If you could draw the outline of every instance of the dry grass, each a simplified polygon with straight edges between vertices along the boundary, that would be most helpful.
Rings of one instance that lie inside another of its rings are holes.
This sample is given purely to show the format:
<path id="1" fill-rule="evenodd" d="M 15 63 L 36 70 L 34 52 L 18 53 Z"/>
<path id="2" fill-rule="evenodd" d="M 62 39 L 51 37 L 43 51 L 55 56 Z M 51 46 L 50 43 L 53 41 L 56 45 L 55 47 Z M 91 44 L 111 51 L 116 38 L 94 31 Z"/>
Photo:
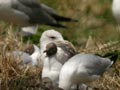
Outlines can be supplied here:
<path id="1" fill-rule="evenodd" d="M 17 35 L 11 30 L 10 29 L 3 39 L 3 36 L 2 39 L 0 42 L 0 52 L 1 50 L 0 59 L 0 89 L 3 90 L 45 90 L 46 87 L 41 83 L 41 68 L 34 67 L 28 66 L 24 66 L 18 65 L 18 60 L 15 58 L 8 56 L 8 54 L 7 53 L 12 51 L 15 50 L 23 50 L 25 48 L 26 44 L 23 43 L 20 37 L 21 36 L 17 37 Z M 119 62 L 114 66 L 113 70 L 107 73 L 101 78 L 95 82 L 91 84 L 93 86 L 97 88 L 99 89 L 97 90 L 119 90 L 120 86 L 120 64 Z M 86 46 L 88 47 L 83 50 L 83 48 L 81 49 L 80 50 L 87 53 L 94 53 L 98 52 L 103 53 L 108 52 L 109 49 L 106 49 L 110 47 L 104 47 L 103 45 L 103 49 L 96 49 L 92 50 L 93 45 L 95 47 L 96 43 L 95 46 L 93 42 L 92 39 L 90 39 L 92 42 L 91 42 L 88 40 L 87 44 L 89 44 Z M 113 46 L 114 48 L 112 49 L 116 49 L 118 48 L 117 46 L 118 44 Z M 91 44 L 92 43 L 93 43 L 92 46 L 91 48 Z M 104 50 L 104 51 L 101 50 L 105 49 Z M 109 44 L 107 45 L 109 46 Z"/>
<path id="2" fill-rule="evenodd" d="M 4 38 L 3 37 L 2 35 L 0 38 L 2 38 L 0 42 L 0 90 L 31 90 L 33 89 L 28 89 L 30 88 L 34 88 L 32 87 L 36 88 L 40 83 L 40 80 L 41 68 L 34 67 L 28 66 L 24 66 L 17 64 L 19 63 L 19 59 L 17 59 L 8 55 L 11 51 L 18 50 L 23 50 L 26 46 L 22 41 L 20 37 L 21 36 L 19 36 L 15 33 L 13 32 L 11 28 L 10 28 L 6 34 Z M 34 89 L 34 90 L 38 90 L 39 89 Z"/>

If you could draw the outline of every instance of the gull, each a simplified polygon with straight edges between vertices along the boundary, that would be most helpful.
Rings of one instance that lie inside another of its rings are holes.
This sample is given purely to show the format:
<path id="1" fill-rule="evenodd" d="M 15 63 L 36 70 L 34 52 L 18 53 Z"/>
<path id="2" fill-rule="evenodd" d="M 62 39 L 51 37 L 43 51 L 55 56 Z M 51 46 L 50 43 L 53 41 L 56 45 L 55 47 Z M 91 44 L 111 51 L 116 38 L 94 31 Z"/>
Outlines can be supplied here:
<path id="1" fill-rule="evenodd" d="M 38 0 L 0 0 L 0 20 L 7 22 L 9 22 L 13 24 L 17 25 L 21 27 L 33 26 L 37 24 L 42 24 L 56 27 L 60 27 L 65 28 L 66 26 L 60 24 L 59 22 L 63 21 L 67 22 L 74 21 L 72 22 L 76 21 L 76 20 L 58 15 L 53 9 L 43 4 L 40 4 L 36 1 Z"/>
<path id="2" fill-rule="evenodd" d="M 30 45 L 29 47 L 24 50 L 26 51 L 17 51 L 19 50 L 13 51 L 13 52 L 8 55 L 10 55 L 16 58 L 18 58 L 22 61 L 19 62 L 19 64 L 24 65 L 28 65 L 29 64 L 33 66 L 37 66 L 38 62 L 39 62 L 39 58 L 41 54 L 40 53 L 40 49 L 35 45 Z"/>
<path id="3" fill-rule="evenodd" d="M 50 78 L 46 77 L 42 79 L 42 86 L 44 86 L 44 89 L 42 90 L 58 90 L 53 87 L 53 85 L 52 80 Z"/>
<path id="4" fill-rule="evenodd" d="M 113 0 L 112 5 L 112 11 L 113 15 L 119 24 L 120 22 L 120 0 Z"/>
<path id="5" fill-rule="evenodd" d="M 84 83 L 84 84 L 97 80 L 99 78 L 100 78 L 101 75 L 103 75 L 103 73 L 111 67 L 114 61 L 110 61 L 112 60 L 116 60 L 118 56 L 119 55 L 116 55 L 112 57 L 111 56 L 111 60 L 107 58 L 105 58 L 91 54 L 77 54 L 75 55 L 66 62 L 65 63 L 62 67 L 60 72 L 59 79 L 59 88 L 61 88 L 61 90 L 70 90 L 71 86 L 75 84 L 80 84 Z"/>
<path id="6" fill-rule="evenodd" d="M 13 51 L 12 53 L 8 54 L 13 57 L 17 60 L 21 60 L 17 63 L 20 65 L 26 65 L 31 64 L 32 60 L 32 59 L 29 54 L 25 53 L 26 52 L 19 51 L 15 50 L 17 51 Z"/>
<path id="7" fill-rule="evenodd" d="M 35 66 L 37 65 L 40 59 L 39 58 L 41 55 L 39 47 L 38 47 L 34 44 L 33 44 L 24 50 L 26 51 L 24 52 L 28 53 L 29 53 L 29 54 L 32 59 L 32 65 Z M 31 51 L 30 52 L 30 50 L 31 50 Z"/>
<path id="8" fill-rule="evenodd" d="M 73 56 L 78 53 L 76 49 L 73 45 L 73 44 L 68 41 L 64 40 L 65 41 L 59 41 L 53 42 L 56 44 L 57 48 L 57 52 L 56 57 L 58 61 L 62 64 L 64 64 L 67 60 Z"/>
<path id="9" fill-rule="evenodd" d="M 41 55 L 43 53 L 46 48 L 47 44 L 52 43 L 56 44 L 57 48 L 57 52 L 56 57 L 59 62 L 63 64 L 71 57 L 77 53 L 77 51 L 72 43 L 66 40 L 64 40 L 64 39 L 61 34 L 61 33 L 58 32 L 58 31 L 51 29 L 49 30 L 47 30 L 44 32 L 43 33 L 41 36 L 40 41 Z"/>
<path id="10" fill-rule="evenodd" d="M 56 60 L 57 58 L 55 56 L 57 52 L 57 47 L 54 43 L 50 43 L 46 46 L 46 50 L 44 51 L 44 55 L 40 56 L 42 57 L 43 60 L 44 58 L 43 63 L 42 78 L 44 81 L 44 78 L 49 78 L 52 82 L 55 87 L 58 83 L 59 75 L 62 65 L 63 64 L 59 63 L 60 62 Z"/>

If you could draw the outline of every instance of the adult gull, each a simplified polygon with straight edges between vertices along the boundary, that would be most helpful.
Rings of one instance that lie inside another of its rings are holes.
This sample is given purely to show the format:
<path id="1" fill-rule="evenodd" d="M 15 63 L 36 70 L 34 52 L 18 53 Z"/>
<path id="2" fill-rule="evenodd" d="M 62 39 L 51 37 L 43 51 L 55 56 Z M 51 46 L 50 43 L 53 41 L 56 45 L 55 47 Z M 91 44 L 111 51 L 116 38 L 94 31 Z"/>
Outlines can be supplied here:
<path id="1" fill-rule="evenodd" d="M 60 24 L 59 22 L 63 21 L 67 22 L 72 21 L 76 21 L 76 20 L 58 15 L 53 9 L 43 4 L 38 3 L 37 0 L 0 0 L 0 20 L 1 20 L 12 23 L 13 24 L 15 24 L 22 27 L 31 26 L 38 24 L 42 24 L 52 26 L 58 27 L 62 27 L 65 28 L 66 26 Z"/>
<path id="2" fill-rule="evenodd" d="M 91 54 L 76 54 L 76 55 L 69 59 L 63 66 L 60 72 L 59 81 L 59 88 L 61 88 L 63 90 L 70 90 L 71 86 L 75 84 L 80 84 L 84 83 L 84 84 L 97 80 L 99 78 L 100 78 L 101 75 L 103 75 L 103 73 L 111 67 L 114 61 L 112 61 L 108 58 L 105 58 Z M 116 55 L 112 57 L 111 56 L 112 60 L 116 60 L 118 57 L 118 55 Z"/>
<path id="3" fill-rule="evenodd" d="M 41 36 L 40 41 L 41 55 L 43 53 L 46 48 L 47 44 L 52 43 L 56 44 L 57 48 L 57 52 L 56 57 L 59 62 L 63 64 L 71 57 L 77 53 L 77 52 L 73 44 L 70 42 L 66 40 L 64 40 L 64 37 L 63 39 L 62 34 L 55 30 L 51 29 L 52 30 L 47 30 L 44 32 L 43 33 Z"/>

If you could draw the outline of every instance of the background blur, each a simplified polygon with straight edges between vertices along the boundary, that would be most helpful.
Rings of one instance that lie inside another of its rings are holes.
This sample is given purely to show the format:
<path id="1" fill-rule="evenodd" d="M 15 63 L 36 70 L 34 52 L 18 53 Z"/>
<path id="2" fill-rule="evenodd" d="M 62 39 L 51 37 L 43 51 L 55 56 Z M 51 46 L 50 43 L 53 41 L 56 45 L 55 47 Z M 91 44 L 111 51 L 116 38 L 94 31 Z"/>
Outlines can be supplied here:
<path id="1" fill-rule="evenodd" d="M 42 32 L 47 29 L 51 29 L 51 28 L 55 29 L 59 31 L 63 34 L 64 38 L 69 40 L 75 44 L 79 46 L 84 44 L 90 35 L 94 38 L 101 40 L 101 41 L 106 43 L 106 42 L 119 40 L 120 35 L 119 35 L 120 33 L 118 33 L 119 31 L 119 27 L 116 22 L 112 14 L 111 8 L 112 2 L 112 0 L 39 0 L 40 2 L 45 4 L 55 9 L 57 13 L 63 16 L 69 17 L 75 19 L 76 19 L 80 22 L 74 23 L 63 23 L 69 27 L 69 29 L 65 29 L 63 30 L 59 28 L 50 27 L 46 26 L 40 26 L 37 35 L 34 35 L 30 37 L 26 37 L 23 39 L 28 40 L 28 39 L 35 43 L 39 43 L 39 38 Z M 0 25 L 1 30 L 3 30 L 5 29 L 7 25 L 3 23 Z"/>
<path id="2" fill-rule="evenodd" d="M 73 18 L 79 20 L 79 22 L 77 23 L 72 23 L 66 24 L 66 25 L 71 28 L 67 30 L 57 29 L 55 30 L 60 30 L 58 31 L 62 32 L 62 33 L 65 38 L 71 41 L 75 44 L 77 45 L 81 45 L 84 44 L 90 35 L 94 38 L 98 39 L 104 42 L 113 41 L 119 40 L 120 35 L 119 35 L 120 33 L 118 33 L 119 31 L 119 27 L 112 14 L 111 8 L 112 2 L 112 0 L 41 0 L 41 2 L 46 4 L 53 8 L 61 15 Z"/>

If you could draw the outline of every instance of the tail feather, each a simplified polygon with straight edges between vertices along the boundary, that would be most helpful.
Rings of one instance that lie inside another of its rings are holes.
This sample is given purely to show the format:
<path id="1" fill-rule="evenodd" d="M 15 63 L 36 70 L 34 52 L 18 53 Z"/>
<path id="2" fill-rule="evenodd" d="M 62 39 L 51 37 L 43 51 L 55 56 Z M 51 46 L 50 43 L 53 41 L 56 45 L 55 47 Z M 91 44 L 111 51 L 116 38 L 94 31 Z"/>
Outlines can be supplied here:
<path id="1" fill-rule="evenodd" d="M 115 64 L 119 56 L 118 53 L 115 54 L 110 57 L 111 62 L 112 60 L 114 65 Z"/>
<path id="2" fill-rule="evenodd" d="M 119 55 L 118 51 L 113 51 L 115 52 L 108 53 L 103 56 L 104 57 L 108 57 L 112 62 L 113 60 L 113 64 L 111 65 L 115 64 L 119 56 Z"/>
<path id="3" fill-rule="evenodd" d="M 58 23 L 56 24 L 48 24 L 46 25 L 57 27 L 61 28 L 65 28 L 65 29 L 69 27 L 62 25 Z"/>
<path id="4" fill-rule="evenodd" d="M 66 17 L 61 16 L 54 14 L 52 14 L 52 16 L 55 20 L 59 22 L 59 21 L 68 22 L 78 22 L 78 20 L 76 20 Z"/>
<path id="5" fill-rule="evenodd" d="M 103 55 L 95 54 L 102 57 L 108 58 L 112 61 L 113 61 L 112 65 L 115 64 L 119 56 L 119 53 L 116 49 L 115 51 L 104 54 L 106 55 Z"/>
<path id="6" fill-rule="evenodd" d="M 59 21 L 68 22 L 77 22 L 79 20 L 76 20 L 66 17 L 58 15 L 54 9 L 44 4 L 40 4 L 43 10 L 47 13 L 48 13 L 48 15 L 52 16 L 55 20 L 59 22 Z"/>

